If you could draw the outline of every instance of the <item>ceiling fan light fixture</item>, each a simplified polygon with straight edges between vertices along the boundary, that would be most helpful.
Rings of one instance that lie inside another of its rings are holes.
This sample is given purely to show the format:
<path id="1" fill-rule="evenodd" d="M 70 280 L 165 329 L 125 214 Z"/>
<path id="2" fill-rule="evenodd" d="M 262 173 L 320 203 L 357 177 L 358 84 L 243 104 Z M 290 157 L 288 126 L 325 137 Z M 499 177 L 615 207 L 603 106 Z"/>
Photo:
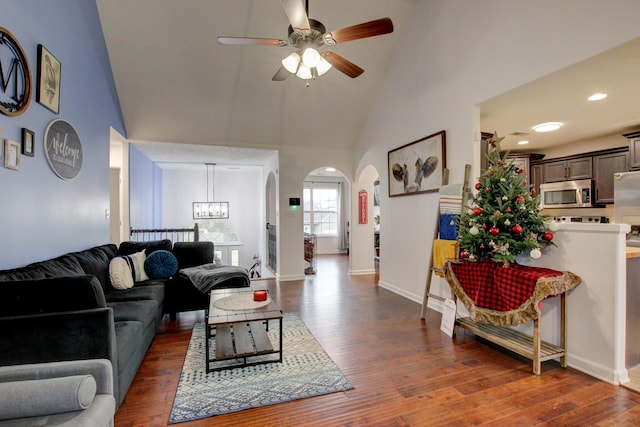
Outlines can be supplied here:
<path id="1" fill-rule="evenodd" d="M 296 74 L 296 76 L 302 79 L 309 80 L 307 79 L 312 79 L 313 77 L 312 69 L 308 67 L 303 63 L 301 63 Z"/>
<path id="2" fill-rule="evenodd" d="M 315 49 L 310 47 L 305 49 L 302 55 L 302 60 L 303 64 L 309 68 L 317 67 L 318 63 L 322 60 L 320 53 Z"/>
<path id="3" fill-rule="evenodd" d="M 296 73 L 300 64 L 301 59 L 298 53 L 294 52 L 282 60 L 282 64 L 285 68 L 285 69 L 291 73 Z"/>
<path id="4" fill-rule="evenodd" d="M 332 68 L 332 65 L 327 61 L 323 58 L 321 58 L 316 68 L 318 75 L 318 76 L 322 76 Z"/>

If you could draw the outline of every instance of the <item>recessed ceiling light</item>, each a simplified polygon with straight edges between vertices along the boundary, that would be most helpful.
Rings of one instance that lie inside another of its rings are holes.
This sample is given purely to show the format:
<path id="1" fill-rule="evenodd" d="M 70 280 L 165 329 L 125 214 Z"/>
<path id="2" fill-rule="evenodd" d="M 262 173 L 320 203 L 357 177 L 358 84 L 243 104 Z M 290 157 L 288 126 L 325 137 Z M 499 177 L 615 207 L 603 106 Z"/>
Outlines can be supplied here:
<path id="1" fill-rule="evenodd" d="M 596 101 L 601 100 L 607 97 L 607 94 L 603 93 L 594 93 L 594 94 L 588 97 L 587 99 L 590 101 Z"/>
<path id="2" fill-rule="evenodd" d="M 326 167 L 325 170 L 327 172 L 335 172 L 336 170 L 335 168 L 331 167 Z"/>
<path id="3" fill-rule="evenodd" d="M 525 140 L 522 140 L 518 142 L 518 145 L 524 145 L 529 144 L 529 141 Z"/>
<path id="4" fill-rule="evenodd" d="M 564 125 L 562 124 L 564 123 L 556 122 L 546 122 L 548 123 L 544 123 L 536 125 L 531 128 L 536 132 L 549 132 L 557 130 Z"/>

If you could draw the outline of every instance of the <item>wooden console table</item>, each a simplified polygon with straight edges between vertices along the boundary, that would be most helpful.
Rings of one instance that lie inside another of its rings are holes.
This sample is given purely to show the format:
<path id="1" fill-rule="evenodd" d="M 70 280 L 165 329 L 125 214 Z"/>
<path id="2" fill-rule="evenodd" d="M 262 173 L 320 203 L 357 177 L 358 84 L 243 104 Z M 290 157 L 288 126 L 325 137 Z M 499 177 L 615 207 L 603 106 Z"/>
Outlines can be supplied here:
<path id="1" fill-rule="evenodd" d="M 456 327 L 461 327 L 484 339 L 533 361 L 533 374 L 540 375 L 542 362 L 558 358 L 562 367 L 567 367 L 566 352 L 567 335 L 566 318 L 566 292 L 580 284 L 581 278 L 572 273 L 514 264 L 507 266 L 491 261 L 464 263 L 456 261 L 447 261 L 444 267 L 444 272 L 455 300 L 461 300 L 470 313 L 470 317 L 466 318 L 456 319 Z M 541 302 L 546 298 L 560 296 L 560 342 L 558 346 L 542 341 L 540 335 Z M 510 327 L 525 324 L 533 321 L 533 335 L 527 335 Z"/>
<path id="2" fill-rule="evenodd" d="M 537 375 L 541 374 L 541 363 L 545 361 L 560 358 L 560 366 L 567 367 L 566 352 L 567 333 L 566 322 L 566 293 L 562 293 L 560 296 L 561 301 L 560 305 L 561 309 L 560 320 L 560 345 L 558 346 L 542 341 L 540 337 L 539 322 L 539 318 L 533 319 L 533 336 L 524 333 L 508 327 L 496 326 L 491 324 L 480 322 L 476 322 L 468 318 L 461 318 L 456 320 L 456 326 L 461 327 L 486 340 L 526 358 L 532 360 L 533 366 L 533 373 Z"/>

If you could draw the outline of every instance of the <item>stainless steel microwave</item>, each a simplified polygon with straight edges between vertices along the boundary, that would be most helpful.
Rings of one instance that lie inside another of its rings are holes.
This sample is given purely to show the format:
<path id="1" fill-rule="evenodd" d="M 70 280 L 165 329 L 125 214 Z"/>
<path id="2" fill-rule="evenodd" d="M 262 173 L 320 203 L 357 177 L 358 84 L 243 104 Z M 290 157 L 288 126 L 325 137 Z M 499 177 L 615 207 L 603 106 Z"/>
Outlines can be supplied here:
<path id="1" fill-rule="evenodd" d="M 586 180 L 575 180 L 541 184 L 540 186 L 541 208 L 565 208 L 592 207 L 593 180 L 588 179 Z"/>

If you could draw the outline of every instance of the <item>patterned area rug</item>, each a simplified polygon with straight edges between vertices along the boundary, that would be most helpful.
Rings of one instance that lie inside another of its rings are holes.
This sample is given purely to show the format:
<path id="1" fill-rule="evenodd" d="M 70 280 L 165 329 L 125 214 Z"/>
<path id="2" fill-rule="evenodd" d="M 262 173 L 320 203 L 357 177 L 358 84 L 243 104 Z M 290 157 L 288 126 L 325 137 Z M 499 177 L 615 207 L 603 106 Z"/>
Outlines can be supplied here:
<path id="1" fill-rule="evenodd" d="M 337 366 L 326 353 L 297 315 L 286 313 L 283 320 L 283 363 L 273 363 L 211 372 L 207 374 L 205 370 L 205 324 L 195 324 L 181 375 L 168 424 L 173 424 L 304 398 L 353 389 L 352 385 Z M 269 335 L 275 348 L 279 341 L 277 321 L 271 321 Z"/>

